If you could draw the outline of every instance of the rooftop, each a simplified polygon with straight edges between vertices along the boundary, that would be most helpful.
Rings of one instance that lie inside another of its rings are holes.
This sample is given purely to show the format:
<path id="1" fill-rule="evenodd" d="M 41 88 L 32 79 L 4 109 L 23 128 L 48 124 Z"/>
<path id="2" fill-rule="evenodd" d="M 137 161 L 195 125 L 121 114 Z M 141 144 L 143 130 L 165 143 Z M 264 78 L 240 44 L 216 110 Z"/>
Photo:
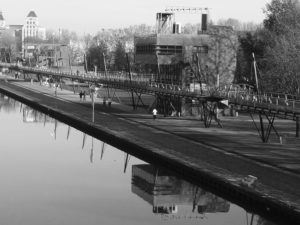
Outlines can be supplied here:
<path id="1" fill-rule="evenodd" d="M 27 16 L 28 17 L 37 17 L 36 13 L 32 10 L 32 12 L 31 10 Z"/>

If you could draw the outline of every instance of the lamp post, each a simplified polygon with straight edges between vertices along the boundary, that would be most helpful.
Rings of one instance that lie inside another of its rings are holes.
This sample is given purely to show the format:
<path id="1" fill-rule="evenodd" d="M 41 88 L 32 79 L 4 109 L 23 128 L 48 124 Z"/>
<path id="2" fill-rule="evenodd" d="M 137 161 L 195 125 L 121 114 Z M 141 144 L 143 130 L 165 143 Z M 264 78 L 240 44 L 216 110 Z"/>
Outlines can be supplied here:
<path id="1" fill-rule="evenodd" d="M 95 104 L 95 99 L 94 99 L 96 96 L 98 89 L 98 88 L 94 86 L 93 85 L 90 89 L 92 101 L 92 121 L 94 124 L 94 119 L 95 115 L 94 111 L 96 110 L 94 110 L 95 106 L 94 108 Z"/>

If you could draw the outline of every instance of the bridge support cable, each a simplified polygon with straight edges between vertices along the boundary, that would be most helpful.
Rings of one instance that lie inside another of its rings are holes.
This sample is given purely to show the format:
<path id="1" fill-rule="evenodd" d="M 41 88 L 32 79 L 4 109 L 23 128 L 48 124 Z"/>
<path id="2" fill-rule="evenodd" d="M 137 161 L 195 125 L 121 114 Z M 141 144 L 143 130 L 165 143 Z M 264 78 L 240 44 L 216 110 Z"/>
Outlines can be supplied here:
<path id="1" fill-rule="evenodd" d="M 120 104 L 121 102 L 122 104 L 121 100 L 116 93 L 116 88 L 113 88 L 113 94 L 111 96 L 111 101 L 115 100 L 113 99 L 116 98 Z"/>
<path id="2" fill-rule="evenodd" d="M 278 138 L 280 138 L 280 136 L 274 126 L 274 122 L 276 115 L 277 114 L 269 114 L 269 115 L 265 112 L 260 112 L 258 113 L 259 119 L 259 127 L 257 124 L 254 118 L 252 113 L 250 111 L 250 115 L 254 125 L 261 139 L 264 143 L 267 143 L 269 140 L 270 135 L 272 130 L 272 128 Z M 263 117 L 264 116 L 265 116 L 267 124 L 267 128 Z"/>
<path id="3" fill-rule="evenodd" d="M 146 106 L 143 101 L 141 97 L 142 95 L 142 93 L 138 93 L 137 89 L 136 91 L 135 89 L 135 93 L 137 97 L 136 106 L 136 110 L 139 105 L 140 102 L 142 104 L 140 105 L 144 108 L 146 108 Z"/>
<path id="4" fill-rule="evenodd" d="M 212 102 L 204 101 L 203 103 L 202 101 L 203 117 L 204 125 L 206 128 L 210 127 L 213 118 L 218 125 L 221 129 L 223 127 L 221 123 L 220 119 L 218 119 L 217 112 L 216 113 L 218 105 L 217 102 Z"/>

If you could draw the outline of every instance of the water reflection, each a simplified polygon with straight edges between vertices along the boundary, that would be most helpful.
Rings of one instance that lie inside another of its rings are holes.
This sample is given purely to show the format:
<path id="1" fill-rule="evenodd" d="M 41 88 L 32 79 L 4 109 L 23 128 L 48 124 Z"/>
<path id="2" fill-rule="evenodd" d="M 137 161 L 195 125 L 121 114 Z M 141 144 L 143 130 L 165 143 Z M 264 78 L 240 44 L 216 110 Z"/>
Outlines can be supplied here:
<path id="1" fill-rule="evenodd" d="M 206 224 L 225 225 L 275 225 L 254 214 L 246 212 L 241 208 L 197 186 L 179 178 L 170 172 L 152 165 L 146 164 L 125 152 L 119 151 L 115 153 L 107 143 L 96 139 L 83 132 L 77 130 L 8 97 L 0 95 L 0 108 L 5 112 L 15 112 L 24 119 L 19 119 L 25 128 L 18 137 L 19 128 L 14 132 L 7 132 L 13 134 L 13 138 L 27 136 L 23 139 L 27 142 L 33 137 L 27 134 L 33 131 L 35 139 L 44 145 L 43 149 L 35 148 L 33 142 L 30 147 L 26 145 L 24 152 L 19 145 L 11 152 L 8 147 L 2 147 L 0 152 L 2 160 L 0 164 L 2 173 L 1 178 L 5 180 L 4 171 L 10 171 L 13 175 L 3 183 L 4 187 L 0 193 L 2 201 L 0 216 L 7 215 L 7 205 L 10 200 L 5 197 L 11 195 L 13 187 L 19 190 L 18 187 L 22 187 L 22 191 L 15 191 L 13 203 L 9 203 L 18 214 L 29 217 L 37 214 L 25 212 L 19 203 L 30 203 L 31 207 L 26 209 L 36 209 L 40 213 L 39 208 L 47 207 L 42 211 L 54 218 L 59 217 L 61 222 L 63 216 L 60 211 L 68 212 L 75 208 L 82 209 L 83 218 L 79 215 L 76 209 L 72 217 L 76 223 L 71 223 L 68 216 L 67 222 L 62 224 L 85 224 L 76 221 L 89 216 L 95 210 L 94 218 L 96 222 L 87 224 L 100 224 L 104 216 L 109 221 L 123 214 L 128 220 L 117 224 L 183 224 L 194 224 L 194 219 L 208 220 Z M 6 159 L 7 155 L 18 161 L 17 166 L 9 164 L 9 160 Z M 31 198 L 24 195 L 23 190 L 27 190 L 28 193 L 33 192 L 35 197 Z M 48 204 L 44 204 L 44 199 L 56 206 L 52 208 L 47 208 Z M 16 127 L 13 123 L 17 119 L 11 119 L 8 126 Z M 50 134 L 55 138 L 50 140 L 47 129 L 50 129 Z M 40 130 L 45 129 L 46 135 L 42 136 Z M 87 160 L 82 163 L 82 153 Z M 55 214 L 50 210 L 59 209 Z M 9 142 L 4 146 L 9 146 L 13 144 Z M 39 124 L 45 124 L 41 127 L 38 131 Z M 62 142 L 68 142 L 71 147 Z M 42 191 L 47 189 L 47 195 Z M 23 224 L 38 224 L 29 222 Z M 80 151 L 73 151 L 76 147 Z M 150 210 L 148 203 L 152 206 Z M 19 173 L 14 173 L 15 169 Z M 85 222 L 89 221 L 89 217 Z"/>
<path id="2" fill-rule="evenodd" d="M 182 179 L 165 169 L 148 164 L 132 165 L 132 182 L 131 191 L 152 206 L 152 213 L 160 216 L 164 220 L 183 220 L 208 219 L 212 217 L 216 214 L 226 214 L 230 213 L 230 208 L 231 204 L 226 200 L 211 193 L 196 185 L 190 183 Z M 246 212 L 245 217 L 245 223 L 240 223 L 247 225 L 276 225 L 259 216 L 251 213 Z"/>
<path id="3" fill-rule="evenodd" d="M 152 210 L 154 214 L 172 215 L 172 217 L 181 218 L 204 218 L 205 213 L 214 213 L 218 212 L 227 213 L 230 208 L 229 202 L 190 183 L 177 177 L 168 171 L 150 165 L 145 164 L 141 165 L 132 165 L 132 192 L 136 194 L 143 199 L 152 205 Z"/>
<path id="4" fill-rule="evenodd" d="M 20 103 L 15 100 L 4 95 L 0 93 L 0 111 L 2 110 L 7 113 L 9 113 L 15 111 L 16 111 L 16 107 L 17 107 L 22 104 Z"/>

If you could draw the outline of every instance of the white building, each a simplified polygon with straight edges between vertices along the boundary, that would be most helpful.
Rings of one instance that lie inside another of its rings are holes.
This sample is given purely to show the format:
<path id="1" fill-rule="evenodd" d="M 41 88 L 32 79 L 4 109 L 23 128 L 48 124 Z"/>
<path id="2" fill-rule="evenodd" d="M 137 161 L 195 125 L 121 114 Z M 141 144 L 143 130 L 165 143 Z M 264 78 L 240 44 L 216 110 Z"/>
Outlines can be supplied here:
<path id="1" fill-rule="evenodd" d="M 46 36 L 46 29 L 42 27 L 39 26 L 39 23 L 38 18 L 35 12 L 34 11 L 30 11 L 26 18 L 26 20 L 22 30 L 22 41 L 24 41 L 27 37 L 38 38 L 44 40 L 45 40 Z"/>
<path id="2" fill-rule="evenodd" d="M 44 27 L 40 27 L 38 18 L 35 12 L 33 10 L 31 11 L 30 11 L 26 18 L 25 23 L 22 28 L 22 50 L 23 58 L 27 57 L 28 53 L 28 51 L 32 51 L 35 47 L 35 46 L 37 39 L 45 40 L 46 38 L 46 30 Z"/>

